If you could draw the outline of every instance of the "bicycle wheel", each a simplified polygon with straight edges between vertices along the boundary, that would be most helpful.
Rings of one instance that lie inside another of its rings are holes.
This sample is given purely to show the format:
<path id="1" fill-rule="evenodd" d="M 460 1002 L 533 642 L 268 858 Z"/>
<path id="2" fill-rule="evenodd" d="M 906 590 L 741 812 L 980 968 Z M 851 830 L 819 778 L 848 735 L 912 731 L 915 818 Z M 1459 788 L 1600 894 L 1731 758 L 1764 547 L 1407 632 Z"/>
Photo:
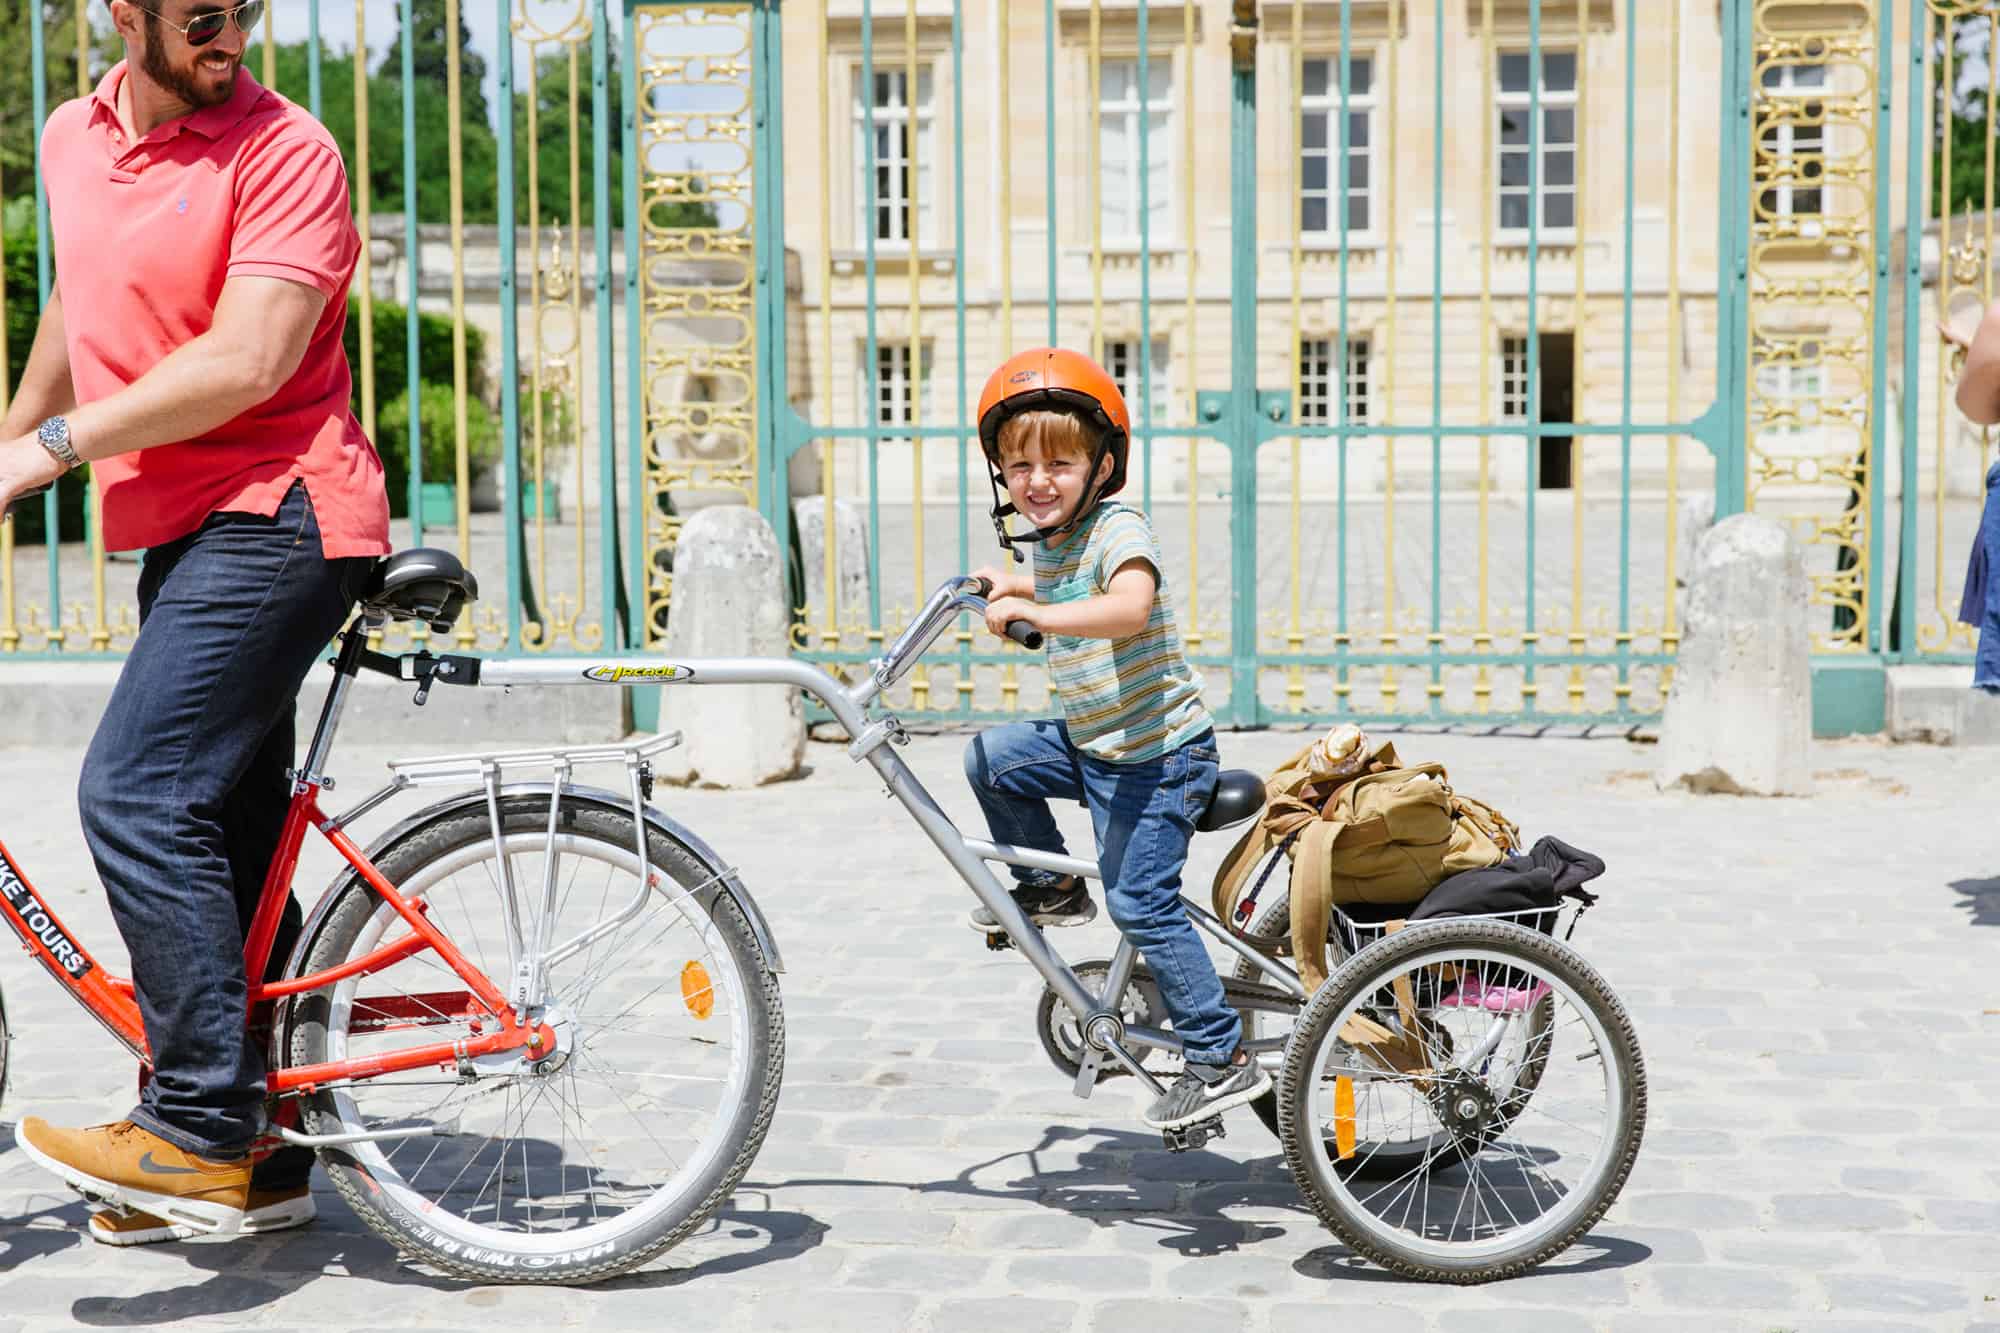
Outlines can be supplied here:
<path id="1" fill-rule="evenodd" d="M 1335 1169 L 1362 1178 L 1392 1177 L 1429 1158 L 1444 1145 L 1432 1134 L 1420 1134 L 1413 1138 L 1390 1138 L 1365 1141 L 1350 1155 L 1333 1154 Z M 1530 1053 L 1516 1070 L 1510 1093 L 1499 1102 L 1498 1112 L 1508 1117 L 1519 1112 L 1539 1082 L 1546 1059 L 1546 1041 L 1541 1039 L 1553 1022 L 1554 1000 L 1544 997 L 1529 1008 L 1522 1045 Z M 1281 898 L 1257 914 L 1248 933 L 1260 940 L 1286 939 L 1282 950 L 1289 955 L 1289 903 Z M 1246 1014 L 1246 1038 L 1288 1036 L 1293 1027 L 1272 1014 Z M 1278 1091 L 1275 1083 L 1272 1090 L 1250 1106 L 1274 1136 L 1280 1136 Z M 1336 972 L 1349 956 L 1337 928 L 1329 928 L 1329 964 Z M 1239 960 L 1235 976 L 1253 980 L 1261 974 L 1246 962 Z"/>
<path id="2" fill-rule="evenodd" d="M 10 1034 L 5 1008 L 4 995 L 0 995 L 0 1104 L 4 1104 L 5 1095 L 8 1087 Z"/>
<path id="3" fill-rule="evenodd" d="M 558 1032 L 555 1053 L 493 1055 L 313 1090 L 303 1105 L 306 1132 L 332 1135 L 427 1126 L 442 1132 L 320 1149 L 331 1181 L 360 1217 L 402 1251 L 453 1274 L 482 1280 L 564 1282 L 592 1281 L 639 1265 L 683 1238 L 719 1207 L 756 1155 L 773 1113 L 783 1070 L 783 1018 L 778 987 L 741 912 L 701 858 L 658 830 L 648 830 L 648 876 L 641 887 L 631 813 L 571 797 L 561 804 L 551 856 L 549 798 L 519 795 L 500 802 L 506 852 L 527 931 L 552 873 L 558 902 L 548 929 L 549 1003 L 539 1016 Z M 463 981 L 429 949 L 300 998 L 288 1016 L 287 1049 L 293 1065 L 352 1059 L 479 1034 Z M 484 808 L 440 815 L 398 839 L 377 865 L 503 993 L 513 991 L 502 873 Z M 305 972 L 333 969 L 407 935 L 403 919 L 353 876 L 305 951 Z"/>
<path id="4" fill-rule="evenodd" d="M 1310 1001 L 1293 1035 L 1279 1082 L 1280 1134 L 1293 1176 L 1321 1219 L 1357 1252 L 1393 1271 L 1429 1280 L 1474 1283 L 1518 1274 L 1560 1252 L 1597 1221 L 1616 1197 L 1638 1153 L 1645 1117 L 1646 1079 L 1635 1033 L 1621 1004 L 1584 960 L 1565 944 L 1510 923 L 1468 920 L 1423 924 L 1392 935 L 1356 954 Z M 1365 1158 L 1386 1153 L 1392 1167 L 1379 1170 Z"/>

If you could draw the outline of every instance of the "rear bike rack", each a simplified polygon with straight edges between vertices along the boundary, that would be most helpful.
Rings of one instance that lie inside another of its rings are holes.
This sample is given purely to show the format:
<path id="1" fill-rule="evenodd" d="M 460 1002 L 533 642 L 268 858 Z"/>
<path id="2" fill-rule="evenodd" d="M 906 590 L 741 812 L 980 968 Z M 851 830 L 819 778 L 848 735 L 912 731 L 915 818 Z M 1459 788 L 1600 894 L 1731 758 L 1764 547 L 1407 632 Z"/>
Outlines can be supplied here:
<path id="1" fill-rule="evenodd" d="M 632 742 L 484 752 L 389 762 L 391 792 L 413 786 L 478 784 L 483 787 L 499 875 L 510 973 L 508 998 L 522 1012 L 542 1003 L 548 971 L 554 964 L 620 928 L 640 912 L 658 876 L 648 866 L 646 809 L 654 784 L 653 759 L 682 743 L 683 733 L 674 731 Z M 637 887 L 631 899 L 591 928 L 560 944 L 544 937 L 556 910 L 556 847 L 563 801 L 571 792 L 574 769 L 591 765 L 616 765 L 624 769 L 633 827 Z M 531 929 L 524 929 L 521 896 L 515 882 L 512 858 L 503 854 L 505 835 L 500 807 L 504 774 L 525 770 L 551 778 L 540 904 Z"/>

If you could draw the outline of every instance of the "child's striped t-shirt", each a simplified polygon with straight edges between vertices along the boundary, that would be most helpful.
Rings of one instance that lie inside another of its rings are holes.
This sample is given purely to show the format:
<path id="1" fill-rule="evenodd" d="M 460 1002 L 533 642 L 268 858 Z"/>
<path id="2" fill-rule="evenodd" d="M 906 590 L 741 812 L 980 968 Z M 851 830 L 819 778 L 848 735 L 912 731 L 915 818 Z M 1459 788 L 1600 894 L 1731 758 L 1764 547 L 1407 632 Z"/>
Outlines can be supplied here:
<path id="1" fill-rule="evenodd" d="M 1085 752 L 1109 762 L 1137 762 L 1161 757 L 1212 728 L 1213 721 L 1201 700 L 1202 679 L 1185 658 L 1170 605 L 1158 542 L 1143 512 L 1123 504 L 1105 501 L 1058 547 L 1036 546 L 1034 568 L 1037 601 L 1048 604 L 1070 603 L 1107 592 L 1111 577 L 1128 562 L 1139 559 L 1152 567 L 1157 588 L 1149 618 L 1140 632 L 1117 641 L 1046 634 L 1049 670 L 1072 742 Z"/>

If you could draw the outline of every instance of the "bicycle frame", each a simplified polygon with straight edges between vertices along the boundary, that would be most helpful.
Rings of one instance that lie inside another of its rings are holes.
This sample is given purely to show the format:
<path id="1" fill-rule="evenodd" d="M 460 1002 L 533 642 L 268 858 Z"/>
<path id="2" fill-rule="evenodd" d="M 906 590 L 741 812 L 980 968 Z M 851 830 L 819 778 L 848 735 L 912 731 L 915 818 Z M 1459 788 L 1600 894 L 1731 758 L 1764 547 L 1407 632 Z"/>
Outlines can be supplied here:
<path id="1" fill-rule="evenodd" d="M 1076 1091 L 1086 1097 L 1101 1059 L 1109 1057 L 1157 1088 L 1123 1043 L 1179 1052 L 1179 1037 L 1162 1029 L 1126 1025 L 1105 999 L 1091 993 L 1021 911 L 990 868 L 993 863 L 1041 868 L 1100 880 L 1095 862 L 964 837 L 894 748 L 908 739 L 898 718 L 873 706 L 959 614 L 986 609 L 976 580 L 955 577 L 941 585 L 925 608 L 861 681 L 847 687 L 813 664 L 782 658 L 667 659 L 648 656 L 493 660 L 419 652 L 390 657 L 365 650 L 361 621 L 349 627 L 305 765 L 296 772 L 280 841 L 243 949 L 252 1019 L 285 999 L 366 974 L 429 948 L 465 983 L 465 989 L 370 1001 L 371 1015 L 392 1027 L 477 1014 L 498 1027 L 469 1040 L 418 1046 L 357 1060 L 272 1070 L 266 1084 L 274 1095 L 316 1090 L 326 1085 L 553 1044 L 556 1034 L 545 1024 L 523 1022 L 505 990 L 471 964 L 377 868 L 344 831 L 345 825 L 414 782 L 477 775 L 508 755 L 467 756 L 397 765 L 396 779 L 337 817 L 322 811 L 318 793 L 333 786 L 323 771 L 351 680 L 360 668 L 419 682 L 419 703 L 435 683 L 471 686 L 674 684 L 767 684 L 801 689 L 824 704 L 851 736 L 850 758 L 870 765 L 1047 984 L 1083 1019 L 1091 1046 Z M 307 828 L 316 829 L 345 861 L 409 926 L 409 932 L 331 970 L 262 982 Z M 148 1059 L 143 1024 L 131 981 L 106 973 L 60 921 L 0 844 L 0 904 L 23 944 L 78 1002 L 141 1061 Z M 1198 903 L 1185 900 L 1193 922 L 1271 979 L 1286 996 L 1302 1001 L 1306 995 L 1293 970 L 1247 946 Z M 1121 938 L 1106 979 L 1104 998 L 1122 995 L 1138 958 L 1135 948 Z M 760 915 L 737 894 L 772 960 L 777 954 Z M 533 999 L 533 975 L 508 979 L 517 999 Z M 668 739 L 640 747 L 595 747 L 627 755 L 674 743 Z M 545 752 L 561 765 L 590 747 Z M 631 766 L 634 804 L 640 805 L 637 762 Z"/>
<path id="2" fill-rule="evenodd" d="M 443 933 L 387 880 L 342 829 L 360 810 L 335 818 L 322 812 L 318 792 L 333 785 L 321 772 L 364 638 L 351 629 L 336 665 L 336 674 L 305 767 L 292 773 L 292 792 L 279 840 L 243 950 L 248 989 L 246 1022 L 256 1021 L 277 1001 L 375 970 L 429 948 L 465 983 L 465 989 L 370 1001 L 371 1015 L 390 1027 L 476 1013 L 498 1027 L 473 1038 L 415 1046 L 372 1057 L 271 1070 L 266 1087 L 273 1095 L 313 1090 L 333 1083 L 452 1063 L 479 1056 L 553 1046 L 556 1034 L 544 1023 L 523 1023 L 498 986 L 470 963 Z M 410 930 L 367 955 L 326 971 L 269 982 L 262 981 L 308 827 L 318 830 L 353 870 L 402 918 Z M 67 928 L 0 843 L 0 912 L 30 953 L 72 997 L 143 1064 L 149 1059 L 142 1017 L 131 980 L 108 973 Z"/>
<path id="3" fill-rule="evenodd" d="M 787 658 L 669 659 L 641 656 L 576 659 L 447 659 L 453 668 L 434 677 L 442 683 L 510 686 L 659 684 L 673 686 L 765 684 L 798 688 L 821 702 L 852 738 L 847 751 L 852 761 L 868 763 L 1038 973 L 1095 1035 L 1075 1091 L 1087 1097 L 1102 1058 L 1111 1058 L 1156 1089 L 1161 1087 L 1124 1048 L 1124 1042 L 1179 1053 L 1181 1040 L 1168 1030 L 1124 1024 L 1109 999 L 1123 994 L 1137 960 L 1137 950 L 1121 937 L 1101 997 L 1092 994 L 1036 927 L 1029 922 L 989 866 L 994 863 L 1044 869 L 1100 880 L 1099 867 L 1091 861 L 964 837 L 894 748 L 908 739 L 898 717 L 872 706 L 905 674 L 960 613 L 984 614 L 986 602 L 973 578 L 951 578 L 940 585 L 922 611 L 874 664 L 871 673 L 852 686 L 843 685 L 816 665 Z M 1303 1003 L 1306 993 L 1293 970 L 1246 945 L 1200 904 L 1184 899 L 1193 923 L 1272 980 L 1287 995 Z M 421 668 L 405 667 L 403 678 L 425 678 Z"/>

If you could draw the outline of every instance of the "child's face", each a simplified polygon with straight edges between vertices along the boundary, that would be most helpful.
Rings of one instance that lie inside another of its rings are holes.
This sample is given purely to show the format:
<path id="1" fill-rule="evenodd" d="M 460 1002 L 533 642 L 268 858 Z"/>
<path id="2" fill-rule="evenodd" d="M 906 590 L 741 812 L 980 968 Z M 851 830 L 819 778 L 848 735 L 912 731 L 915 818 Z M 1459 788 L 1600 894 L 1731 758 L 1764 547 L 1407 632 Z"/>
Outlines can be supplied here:
<path id="1" fill-rule="evenodd" d="M 1045 439 L 1030 435 L 1013 447 L 1001 450 L 1002 475 L 1014 507 L 1028 523 L 1037 528 L 1059 527 L 1073 514 L 1081 500 L 1089 474 L 1089 455 L 1063 448 L 1052 448 Z M 1108 472 L 1111 460 L 1107 458 L 1101 470 Z"/>

